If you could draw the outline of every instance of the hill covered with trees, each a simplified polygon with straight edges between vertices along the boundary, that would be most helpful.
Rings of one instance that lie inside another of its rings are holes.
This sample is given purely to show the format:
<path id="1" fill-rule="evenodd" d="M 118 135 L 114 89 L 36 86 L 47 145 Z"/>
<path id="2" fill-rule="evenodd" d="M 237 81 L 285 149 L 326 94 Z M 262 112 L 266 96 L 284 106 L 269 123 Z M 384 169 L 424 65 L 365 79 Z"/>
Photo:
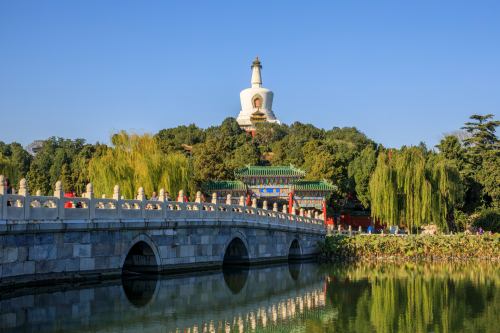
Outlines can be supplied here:
<path id="1" fill-rule="evenodd" d="M 88 144 L 82 139 L 48 138 L 35 156 L 31 156 L 17 143 L 6 144 L 0 141 L 0 174 L 6 175 L 12 184 L 17 184 L 22 177 L 27 178 L 31 193 L 38 190 L 45 194 L 50 194 L 56 181 L 61 180 L 66 191 L 84 192 L 86 183 L 92 181 L 96 194 L 111 194 L 114 184 L 120 184 L 126 197 L 132 197 L 142 185 L 148 195 L 162 187 L 175 194 L 182 187 L 192 198 L 203 182 L 213 179 L 234 179 L 234 170 L 246 165 L 292 165 L 306 170 L 308 179 L 327 179 L 339 188 L 329 199 L 330 206 L 336 210 L 351 209 L 364 209 L 385 223 L 403 225 L 414 229 L 426 224 L 436 224 L 444 230 L 459 230 L 474 221 L 483 221 L 484 226 L 497 231 L 500 202 L 500 145 L 495 131 L 500 122 L 493 119 L 493 115 L 473 115 L 463 128 L 464 138 L 460 139 L 455 135 L 445 136 L 434 150 L 423 145 L 396 149 L 383 147 L 353 127 L 324 129 L 297 122 L 288 126 L 265 123 L 259 124 L 254 137 L 241 130 L 234 118 L 227 118 L 221 125 L 203 129 L 193 125 L 164 129 L 153 135 L 139 135 L 122 132 L 113 135 L 110 146 L 102 144 Z"/>

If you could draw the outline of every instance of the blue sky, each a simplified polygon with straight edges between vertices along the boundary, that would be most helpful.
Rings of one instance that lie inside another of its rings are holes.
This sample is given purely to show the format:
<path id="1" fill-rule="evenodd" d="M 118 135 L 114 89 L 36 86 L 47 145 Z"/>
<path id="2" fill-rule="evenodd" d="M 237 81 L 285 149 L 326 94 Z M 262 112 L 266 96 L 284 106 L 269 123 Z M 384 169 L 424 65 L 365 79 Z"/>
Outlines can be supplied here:
<path id="1" fill-rule="evenodd" d="M 0 141 L 25 143 L 51 136 L 74 138 L 82 137 L 91 142 L 108 142 L 111 133 L 123 129 L 143 133 L 191 123 L 204 127 L 217 124 L 230 115 L 236 117 L 239 111 L 239 92 L 250 85 L 250 63 L 257 54 L 263 60 L 263 85 L 275 92 L 274 111 L 278 118 L 288 124 L 298 120 L 325 128 L 355 126 L 376 141 L 392 147 L 426 142 L 431 147 L 444 135 L 459 128 L 472 113 L 497 113 L 500 109 L 500 1 L 472 0 L 362 1 L 45 1 L 0 0 Z"/>

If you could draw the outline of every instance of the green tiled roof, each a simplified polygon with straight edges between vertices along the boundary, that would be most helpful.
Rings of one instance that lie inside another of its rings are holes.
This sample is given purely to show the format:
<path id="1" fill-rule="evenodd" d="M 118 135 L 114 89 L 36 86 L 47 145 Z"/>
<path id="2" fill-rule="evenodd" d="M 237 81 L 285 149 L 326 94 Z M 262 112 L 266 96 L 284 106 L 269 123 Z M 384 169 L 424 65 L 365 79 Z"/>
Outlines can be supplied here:
<path id="1" fill-rule="evenodd" d="M 293 166 L 246 166 L 235 171 L 236 177 L 274 177 L 278 176 L 291 177 L 304 177 L 306 172 Z"/>
<path id="2" fill-rule="evenodd" d="M 295 182 L 294 181 L 293 188 L 295 191 L 333 191 L 337 189 L 338 188 L 329 182 L 324 180 L 320 181 L 310 181 L 300 180 Z"/>
<path id="3" fill-rule="evenodd" d="M 243 182 L 239 181 L 209 181 L 203 184 L 204 191 L 205 190 L 210 191 L 223 190 L 244 191 L 246 191 L 246 186 Z"/>

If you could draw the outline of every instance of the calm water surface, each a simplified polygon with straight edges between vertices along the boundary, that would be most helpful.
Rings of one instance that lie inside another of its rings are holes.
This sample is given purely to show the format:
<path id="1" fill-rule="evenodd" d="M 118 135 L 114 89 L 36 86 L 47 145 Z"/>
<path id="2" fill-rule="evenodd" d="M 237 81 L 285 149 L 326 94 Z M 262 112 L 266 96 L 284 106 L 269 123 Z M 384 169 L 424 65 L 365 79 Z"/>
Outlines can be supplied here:
<path id="1" fill-rule="evenodd" d="M 498 264 L 428 264 L 335 266 L 304 263 L 248 269 L 235 269 L 192 275 L 131 278 L 91 285 L 74 285 L 0 292 L 0 332 L 270 332 L 500 332 L 500 277 Z"/>

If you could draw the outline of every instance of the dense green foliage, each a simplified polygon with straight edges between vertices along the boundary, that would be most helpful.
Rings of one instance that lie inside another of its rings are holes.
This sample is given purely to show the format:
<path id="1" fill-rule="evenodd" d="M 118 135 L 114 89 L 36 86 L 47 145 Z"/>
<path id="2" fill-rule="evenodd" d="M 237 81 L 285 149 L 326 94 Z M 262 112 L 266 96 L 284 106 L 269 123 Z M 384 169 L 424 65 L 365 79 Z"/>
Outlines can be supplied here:
<path id="1" fill-rule="evenodd" d="M 187 189 L 189 178 L 189 163 L 187 158 L 179 153 L 164 154 L 153 137 L 149 135 L 130 135 L 125 132 L 121 132 L 112 136 L 113 148 L 107 148 L 105 153 L 91 160 L 89 166 L 89 176 L 93 183 L 96 195 L 113 193 L 113 187 L 118 183 L 122 194 L 128 198 L 133 198 L 137 193 L 137 189 L 142 186 L 148 194 L 163 188 L 174 195 L 181 189 Z"/>
<path id="2" fill-rule="evenodd" d="M 204 182 L 211 180 L 233 180 L 235 169 L 248 165 L 293 165 L 306 171 L 307 179 L 324 179 L 333 183 L 338 189 L 328 200 L 328 216 L 343 210 L 363 209 L 384 224 L 405 226 L 414 231 L 425 224 L 436 224 L 443 230 L 462 230 L 474 224 L 473 218 L 484 209 L 500 209 L 500 145 L 495 131 L 499 124 L 491 115 L 473 115 L 464 127 L 465 139 L 455 135 L 444 136 L 434 152 L 423 145 L 391 150 L 377 144 L 354 127 L 323 129 L 297 122 L 290 125 L 259 123 L 254 137 L 240 129 L 234 118 L 228 118 L 219 125 L 204 129 L 191 125 L 161 130 L 156 134 L 139 136 L 121 132 L 112 137 L 112 145 L 88 144 L 82 139 L 71 140 L 59 138 L 45 140 L 41 149 L 33 158 L 18 143 L 6 144 L 0 142 L 0 173 L 8 177 L 11 183 L 17 187 L 20 179 L 26 176 L 30 192 L 40 190 L 44 194 L 52 193 L 55 182 L 61 180 L 66 191 L 84 192 L 86 183 L 93 181 L 97 194 L 110 194 L 115 183 L 121 185 L 124 196 L 135 196 L 138 186 L 143 186 L 148 195 L 162 187 L 172 193 L 183 187 L 191 198 Z M 498 230 L 497 221 L 492 224 L 481 224 L 490 230 Z"/>
<path id="3" fill-rule="evenodd" d="M 475 258 L 493 260 L 500 260 L 500 234 L 486 235 L 476 235 L 456 234 L 454 235 L 414 235 L 410 236 L 376 235 L 360 235 L 351 237 L 341 235 L 329 236 L 319 245 L 322 257 L 326 260 L 362 260 L 385 259 L 393 259 L 398 261 L 419 259 L 434 260 L 467 259 Z"/>
<path id="4" fill-rule="evenodd" d="M 457 169 L 452 163 L 448 163 L 441 157 L 435 153 L 427 152 L 419 147 L 403 148 L 399 151 L 381 152 L 378 157 L 377 165 L 370 180 L 371 206 L 372 216 L 391 225 L 405 225 L 411 231 L 426 224 L 435 224 L 446 230 L 455 205 L 461 201 L 463 192 L 460 177 Z"/>

